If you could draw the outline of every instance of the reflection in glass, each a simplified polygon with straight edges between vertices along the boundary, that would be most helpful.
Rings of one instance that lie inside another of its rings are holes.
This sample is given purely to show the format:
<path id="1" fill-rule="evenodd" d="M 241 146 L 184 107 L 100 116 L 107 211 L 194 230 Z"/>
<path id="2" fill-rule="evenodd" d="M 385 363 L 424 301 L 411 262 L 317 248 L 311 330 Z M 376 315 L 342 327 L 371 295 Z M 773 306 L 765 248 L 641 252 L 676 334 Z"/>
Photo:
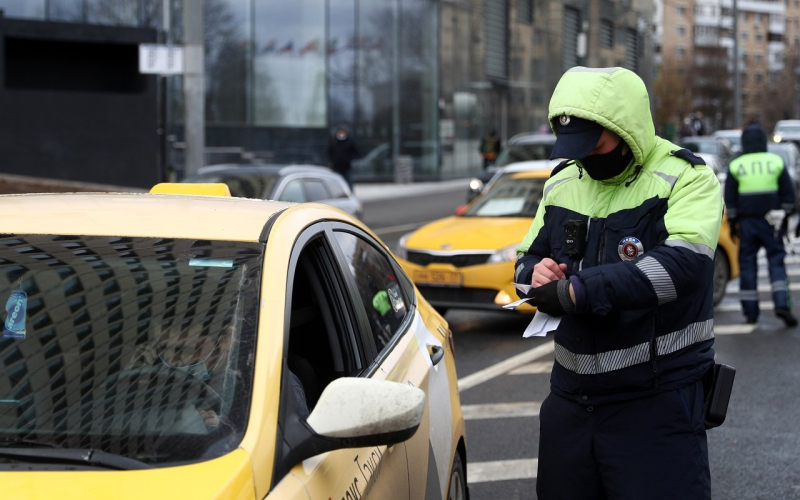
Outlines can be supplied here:
<path id="1" fill-rule="evenodd" d="M 0 0 L 0 9 L 5 17 L 11 18 L 34 19 L 45 19 L 45 0 Z"/>
<path id="2" fill-rule="evenodd" d="M 327 121 L 325 91 L 325 11 L 316 0 L 298 0 L 300 1 L 259 3 L 255 7 L 255 21 L 258 28 L 255 35 L 254 76 L 255 123 L 259 125 L 281 127 L 325 127 Z"/>
<path id="3" fill-rule="evenodd" d="M 47 18 L 52 21 L 62 21 L 80 23 L 86 21 L 86 11 L 83 0 L 50 0 L 47 4 Z"/>
<path id="4" fill-rule="evenodd" d="M 206 0 L 205 23 L 205 55 L 207 84 L 206 99 L 206 123 L 233 123 L 242 124 L 247 121 L 247 94 L 248 62 L 250 43 L 250 19 L 252 14 L 250 10 L 251 0 Z"/>

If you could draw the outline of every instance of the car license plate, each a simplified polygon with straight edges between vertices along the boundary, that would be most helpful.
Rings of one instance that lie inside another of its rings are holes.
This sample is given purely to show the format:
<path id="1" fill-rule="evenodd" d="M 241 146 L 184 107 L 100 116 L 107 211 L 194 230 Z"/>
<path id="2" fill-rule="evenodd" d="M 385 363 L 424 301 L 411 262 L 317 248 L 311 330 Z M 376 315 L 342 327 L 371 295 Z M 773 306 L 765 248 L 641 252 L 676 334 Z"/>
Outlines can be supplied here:
<path id="1" fill-rule="evenodd" d="M 416 283 L 433 285 L 448 286 L 462 286 L 463 282 L 463 277 L 462 273 L 446 271 L 415 271 L 413 279 Z"/>

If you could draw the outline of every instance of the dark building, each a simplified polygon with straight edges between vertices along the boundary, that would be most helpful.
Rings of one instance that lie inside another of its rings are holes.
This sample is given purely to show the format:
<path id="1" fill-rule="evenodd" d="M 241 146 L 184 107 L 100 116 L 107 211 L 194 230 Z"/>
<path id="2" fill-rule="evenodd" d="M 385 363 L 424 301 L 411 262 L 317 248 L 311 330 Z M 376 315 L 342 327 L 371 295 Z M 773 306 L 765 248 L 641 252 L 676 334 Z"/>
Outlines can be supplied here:
<path id="1" fill-rule="evenodd" d="M 1 172 L 5 173 L 129 186 L 148 187 L 159 179 L 158 164 L 157 107 L 156 77 L 138 74 L 138 44 L 155 42 L 156 33 L 153 29 L 0 18 L 0 107 L 3 111 L 0 132 Z"/>

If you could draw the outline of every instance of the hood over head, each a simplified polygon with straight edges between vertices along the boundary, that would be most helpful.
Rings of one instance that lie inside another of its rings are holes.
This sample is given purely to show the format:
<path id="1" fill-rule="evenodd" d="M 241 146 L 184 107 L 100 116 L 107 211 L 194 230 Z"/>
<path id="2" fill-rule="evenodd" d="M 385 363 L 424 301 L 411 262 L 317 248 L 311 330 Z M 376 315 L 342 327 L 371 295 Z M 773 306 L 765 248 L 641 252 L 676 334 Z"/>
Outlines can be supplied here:
<path id="1" fill-rule="evenodd" d="M 744 128 L 741 137 L 742 153 L 767 152 L 767 133 L 759 124 L 755 123 Z"/>
<path id="2" fill-rule="evenodd" d="M 554 133 L 558 134 L 557 124 L 562 116 L 575 117 L 593 122 L 619 135 L 632 150 L 636 165 L 642 165 L 655 144 L 655 129 L 650 110 L 649 97 L 644 83 L 639 76 L 629 70 L 620 67 L 602 68 L 579 67 L 572 68 L 562 75 L 550 100 L 548 118 Z"/>

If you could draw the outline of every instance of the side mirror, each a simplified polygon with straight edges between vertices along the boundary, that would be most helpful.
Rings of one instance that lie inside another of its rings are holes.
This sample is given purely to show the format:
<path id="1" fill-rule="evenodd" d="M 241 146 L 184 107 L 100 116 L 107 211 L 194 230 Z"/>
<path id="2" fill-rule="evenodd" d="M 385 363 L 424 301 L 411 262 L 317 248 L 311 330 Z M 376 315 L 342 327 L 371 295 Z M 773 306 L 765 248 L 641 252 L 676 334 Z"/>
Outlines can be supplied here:
<path id="1" fill-rule="evenodd" d="M 459 216 L 463 214 L 466 210 L 468 206 L 467 204 L 463 204 L 456 207 L 455 211 L 455 215 Z"/>
<path id="2" fill-rule="evenodd" d="M 325 388 L 310 415 L 305 421 L 295 418 L 288 422 L 283 438 L 285 451 L 282 458 L 276 464 L 275 477 L 283 477 L 295 465 L 311 457 L 338 449 L 393 445 L 410 439 L 416 432 L 421 422 L 425 406 L 426 394 L 421 390 L 403 383 L 368 379 L 344 377 L 333 381 Z"/>
<path id="3" fill-rule="evenodd" d="M 307 421 L 308 426 L 319 436 L 330 439 L 341 440 L 344 447 L 358 447 L 388 445 L 404 441 L 413 436 L 421 421 L 425 404 L 425 393 L 416 387 L 394 382 L 357 378 L 340 378 L 335 380 L 326 387 Z"/>

